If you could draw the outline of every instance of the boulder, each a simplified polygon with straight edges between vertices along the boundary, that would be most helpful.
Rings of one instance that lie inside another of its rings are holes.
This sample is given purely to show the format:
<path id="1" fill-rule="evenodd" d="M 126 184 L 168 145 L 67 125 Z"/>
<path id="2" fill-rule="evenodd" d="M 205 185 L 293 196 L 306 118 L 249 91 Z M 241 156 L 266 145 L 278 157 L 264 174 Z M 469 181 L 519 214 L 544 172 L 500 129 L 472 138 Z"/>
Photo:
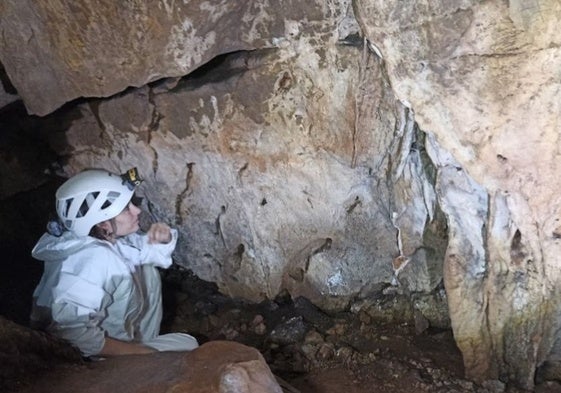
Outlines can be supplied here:
<path id="1" fill-rule="evenodd" d="M 261 355 L 256 349 L 238 343 L 225 341 L 211 341 L 190 352 L 162 352 L 146 355 L 131 355 L 102 359 L 86 365 L 61 366 L 43 375 L 31 383 L 27 383 L 20 393 L 45 393 L 55 391 L 61 393 L 83 392 L 88 393 L 110 392 L 135 393 L 164 393 L 168 392 L 187 393 L 282 393 L 282 389 Z"/>

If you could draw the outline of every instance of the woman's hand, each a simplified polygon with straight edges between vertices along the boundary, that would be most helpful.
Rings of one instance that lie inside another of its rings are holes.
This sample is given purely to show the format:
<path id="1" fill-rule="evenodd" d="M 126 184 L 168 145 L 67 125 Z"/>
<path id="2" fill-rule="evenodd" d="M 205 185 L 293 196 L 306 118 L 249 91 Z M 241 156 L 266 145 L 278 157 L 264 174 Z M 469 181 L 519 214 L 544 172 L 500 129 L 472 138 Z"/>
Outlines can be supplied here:
<path id="1" fill-rule="evenodd" d="M 153 223 L 147 233 L 148 239 L 148 243 L 153 244 L 163 244 L 168 243 L 172 240 L 171 229 L 167 224 L 163 223 Z"/>

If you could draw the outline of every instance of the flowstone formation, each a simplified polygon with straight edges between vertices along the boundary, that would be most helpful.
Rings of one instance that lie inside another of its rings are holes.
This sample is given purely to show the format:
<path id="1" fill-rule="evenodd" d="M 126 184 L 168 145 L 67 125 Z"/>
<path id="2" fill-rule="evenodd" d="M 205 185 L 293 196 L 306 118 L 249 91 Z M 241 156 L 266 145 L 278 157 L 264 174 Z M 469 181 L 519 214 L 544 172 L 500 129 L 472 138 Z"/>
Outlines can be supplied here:
<path id="1" fill-rule="evenodd" d="M 65 159 L 62 168 L 67 175 L 90 166 L 120 171 L 136 165 L 146 180 L 142 191 L 150 216 L 176 226 L 183 234 L 175 259 L 205 280 L 216 282 L 223 293 L 257 302 L 286 290 L 294 297 L 304 296 L 326 311 L 371 307 L 379 296 L 407 296 L 419 326 L 452 327 L 469 377 L 475 380 L 499 379 L 531 389 L 535 370 L 544 360 L 555 360 L 558 323 L 559 246 L 558 147 L 559 34 L 556 25 L 561 9 L 555 1 L 539 0 L 528 6 L 523 2 L 475 1 L 403 2 L 370 0 L 313 2 L 280 1 L 231 3 L 149 1 L 120 3 L 88 0 L 71 6 L 55 0 L 40 2 L 8 0 L 2 4 L 0 60 L 30 113 L 48 115 L 69 100 L 86 97 L 45 117 L 72 119 L 69 126 L 49 135 L 53 149 Z"/>

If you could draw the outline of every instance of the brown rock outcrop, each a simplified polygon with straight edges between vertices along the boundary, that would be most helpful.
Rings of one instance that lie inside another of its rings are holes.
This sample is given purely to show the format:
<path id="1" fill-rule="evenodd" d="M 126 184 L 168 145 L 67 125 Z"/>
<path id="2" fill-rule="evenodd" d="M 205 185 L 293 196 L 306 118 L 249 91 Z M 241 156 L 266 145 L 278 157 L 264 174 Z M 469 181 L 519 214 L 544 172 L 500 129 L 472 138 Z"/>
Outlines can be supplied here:
<path id="1" fill-rule="evenodd" d="M 259 352 L 255 349 L 238 343 L 225 341 L 211 341 L 193 351 L 185 353 L 175 352 L 164 352 L 147 355 L 121 356 L 98 361 L 85 366 L 60 367 L 47 373 L 20 392 L 24 393 L 41 393 L 46 392 L 71 393 L 75 392 L 92 393 L 110 392 L 135 393 L 281 393 L 282 390 Z"/>
<path id="2" fill-rule="evenodd" d="M 231 52 L 272 46 L 272 38 L 285 36 L 284 22 L 272 15 L 280 12 L 284 18 L 299 20 L 303 11 L 309 23 L 323 15 L 319 4 L 295 5 L 293 1 L 276 1 L 265 3 L 259 1 L 233 2 L 163 1 L 159 0 L 116 2 L 109 0 L 88 0 L 72 3 L 58 0 L 36 1 L 6 0 L 0 6 L 0 30 L 2 34 L 0 57 L 10 78 L 31 114 L 46 115 L 65 103 L 79 97 L 106 97 L 124 90 L 130 86 L 141 86 L 164 77 L 183 76 L 220 54 Z"/>

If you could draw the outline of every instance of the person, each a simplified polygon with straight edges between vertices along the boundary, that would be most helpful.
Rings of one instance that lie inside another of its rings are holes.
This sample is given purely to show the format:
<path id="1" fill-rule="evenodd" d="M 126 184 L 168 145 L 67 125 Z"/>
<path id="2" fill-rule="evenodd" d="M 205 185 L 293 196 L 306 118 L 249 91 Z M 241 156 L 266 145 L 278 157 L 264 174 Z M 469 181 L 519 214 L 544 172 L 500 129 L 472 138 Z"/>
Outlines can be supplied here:
<path id="1" fill-rule="evenodd" d="M 139 232 L 139 215 L 141 211 L 133 202 L 135 190 L 141 181 L 135 167 L 121 176 L 101 169 L 86 170 L 65 181 L 56 191 L 56 207 L 58 219 L 49 222 L 48 229 L 32 250 L 33 257 L 44 262 L 44 273 L 33 294 L 33 304 L 30 321 L 33 327 L 45 330 L 73 344 L 85 357 L 149 353 L 157 351 L 189 351 L 199 346 L 195 338 L 183 333 L 159 334 L 162 313 L 161 280 L 157 267 L 168 268 L 173 262 L 171 256 L 177 241 L 177 231 L 162 222 L 152 224 L 146 233 Z"/>

